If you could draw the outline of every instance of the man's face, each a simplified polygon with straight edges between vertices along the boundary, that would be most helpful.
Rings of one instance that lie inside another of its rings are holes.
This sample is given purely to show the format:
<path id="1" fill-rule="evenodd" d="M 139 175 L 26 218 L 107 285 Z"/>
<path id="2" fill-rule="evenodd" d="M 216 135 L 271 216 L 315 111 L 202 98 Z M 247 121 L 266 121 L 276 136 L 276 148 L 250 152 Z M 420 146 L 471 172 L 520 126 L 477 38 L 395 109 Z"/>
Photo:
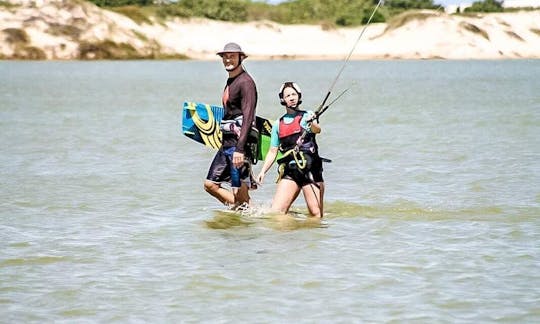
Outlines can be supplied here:
<path id="1" fill-rule="evenodd" d="M 223 53 L 222 57 L 222 61 L 224 66 L 227 71 L 232 71 L 240 65 L 240 53 Z"/>

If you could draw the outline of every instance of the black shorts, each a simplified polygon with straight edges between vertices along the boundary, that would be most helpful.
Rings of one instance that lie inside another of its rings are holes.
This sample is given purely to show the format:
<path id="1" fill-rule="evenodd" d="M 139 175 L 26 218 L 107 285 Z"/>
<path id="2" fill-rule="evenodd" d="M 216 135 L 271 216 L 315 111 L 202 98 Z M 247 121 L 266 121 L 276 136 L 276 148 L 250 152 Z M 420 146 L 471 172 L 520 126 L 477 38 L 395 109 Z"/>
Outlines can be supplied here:
<path id="1" fill-rule="evenodd" d="M 231 147 L 229 148 L 220 148 L 214 158 L 209 169 L 206 179 L 215 183 L 219 183 L 228 182 L 232 188 L 239 188 L 242 182 L 250 186 L 250 171 L 251 167 L 249 162 L 245 162 L 243 166 L 239 169 L 235 168 L 232 161 L 232 155 L 235 151 L 235 147 Z"/>
<path id="2" fill-rule="evenodd" d="M 297 168 L 294 164 L 286 164 L 283 175 L 282 174 L 282 179 L 287 179 L 292 180 L 300 187 L 310 184 L 315 183 L 324 182 L 323 175 L 322 176 L 323 169 L 322 164 L 322 160 L 318 156 L 313 158 L 311 165 L 307 169 L 301 170 Z"/>

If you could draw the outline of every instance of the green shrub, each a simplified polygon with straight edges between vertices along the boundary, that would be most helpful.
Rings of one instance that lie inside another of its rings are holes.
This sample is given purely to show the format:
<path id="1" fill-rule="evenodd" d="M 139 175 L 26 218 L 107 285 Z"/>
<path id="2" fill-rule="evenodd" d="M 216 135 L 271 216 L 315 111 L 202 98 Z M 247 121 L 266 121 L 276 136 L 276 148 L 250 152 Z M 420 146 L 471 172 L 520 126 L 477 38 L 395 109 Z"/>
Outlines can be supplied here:
<path id="1" fill-rule="evenodd" d="M 407 10 L 412 9 L 437 9 L 439 6 L 433 3 L 433 0 L 386 0 L 384 3 L 385 6 L 392 8 L 398 8 Z"/>
<path id="2" fill-rule="evenodd" d="M 187 18 L 193 16 L 193 12 L 189 9 L 177 4 L 169 4 L 165 5 L 162 5 L 158 7 L 156 11 L 156 15 L 161 18 L 174 17 Z"/>
<path id="3" fill-rule="evenodd" d="M 6 40 L 8 43 L 15 44 L 25 44 L 29 42 L 29 38 L 27 34 L 24 30 L 16 28 L 7 28 L 1 31 L 6 35 Z"/>
<path id="4" fill-rule="evenodd" d="M 47 31 L 50 34 L 57 36 L 66 36 L 72 39 L 72 40 L 76 40 L 79 39 L 80 35 L 82 34 L 82 30 L 72 25 L 66 25 L 55 23 L 51 23 Z"/>
<path id="5" fill-rule="evenodd" d="M 6 59 L 25 60 L 45 60 L 46 56 L 45 52 L 41 49 L 33 46 L 16 46 L 14 50 L 14 53 L 10 56 L 4 56 L 2 57 Z"/>
<path id="6" fill-rule="evenodd" d="M 384 16 L 380 11 L 376 11 L 373 15 L 372 20 L 371 18 L 371 23 L 381 23 L 386 22 L 386 18 Z M 363 25 L 367 24 L 370 17 L 374 9 L 374 8 L 364 9 L 364 13 L 361 22 Z"/>
<path id="7" fill-rule="evenodd" d="M 472 6 L 465 9 L 464 11 L 467 12 L 503 12 L 504 10 L 503 6 L 502 5 L 504 1 L 490 0 L 485 0 L 483 1 L 479 1 L 473 2 Z"/>
<path id="8" fill-rule="evenodd" d="M 524 40 L 523 38 L 516 33 L 512 31 L 506 31 L 506 34 L 515 39 L 523 42 Z"/>
<path id="9" fill-rule="evenodd" d="M 487 32 L 473 24 L 472 24 L 465 22 L 461 22 L 459 25 L 465 29 L 473 33 L 478 34 L 485 38 L 485 39 L 489 40 L 489 36 L 487 33 Z"/>
<path id="10" fill-rule="evenodd" d="M 149 54 L 140 54 L 132 45 L 125 43 L 117 43 L 111 40 L 106 40 L 99 42 L 82 42 L 79 46 L 79 59 L 86 60 L 98 60 L 102 59 L 113 60 L 147 59 L 188 59 L 187 55 L 179 54 L 160 54 L 159 45 Z"/>
<path id="11" fill-rule="evenodd" d="M 386 27 L 385 32 L 399 28 L 403 26 L 412 21 L 418 21 L 425 20 L 432 17 L 437 17 L 437 14 L 435 12 L 413 11 L 407 11 L 395 17 L 391 18 Z"/>
<path id="12" fill-rule="evenodd" d="M 109 9 L 113 11 L 123 15 L 129 18 L 138 24 L 146 23 L 151 24 L 153 23 L 140 7 L 129 5 L 131 6 L 113 7 Z"/>
<path id="13" fill-rule="evenodd" d="M 11 44 L 14 48 L 14 53 L 10 58 L 16 59 L 39 60 L 46 59 L 46 55 L 44 51 L 36 47 L 32 46 L 27 46 L 30 41 L 28 34 L 24 30 L 16 28 L 8 28 L 1 31 L 5 36 L 7 43 Z"/>
<path id="14" fill-rule="evenodd" d="M 46 55 L 44 51 L 42 49 L 32 46 L 28 46 L 21 49 L 17 50 L 16 57 L 17 59 L 36 60 L 42 60 L 46 59 Z"/>
<path id="15" fill-rule="evenodd" d="M 285 2 L 271 8 L 269 16 L 271 20 L 285 24 L 310 23 L 323 23 L 331 21 L 338 26 L 354 26 L 366 23 L 375 7 L 374 4 L 378 1 L 368 0 L 351 1 L 349 0 L 336 0 L 332 1 L 318 0 L 297 0 L 295 1 Z M 382 22 L 386 19 L 379 9 L 371 22 Z"/>
<path id="16" fill-rule="evenodd" d="M 81 42 L 79 45 L 79 58 L 84 60 L 85 59 L 138 59 L 143 58 L 130 44 L 122 43 L 116 43 L 110 40 L 106 40 L 101 42 L 96 43 L 86 42 Z"/>
<path id="17" fill-rule="evenodd" d="M 159 60 L 186 60 L 190 59 L 189 57 L 183 54 L 154 54 L 150 57 L 147 58 L 149 58 Z"/>
<path id="18" fill-rule="evenodd" d="M 194 15 L 211 19 L 227 21 L 234 21 L 238 22 L 247 20 L 247 8 L 248 2 L 243 0 L 183 0 L 178 4 L 194 13 Z"/>
<path id="19" fill-rule="evenodd" d="M 131 6 L 131 5 L 138 6 L 148 6 L 153 4 L 153 0 L 88 0 L 91 2 L 95 4 L 100 7 L 112 7 Z"/>
<path id="20" fill-rule="evenodd" d="M 126 11 L 121 9 L 117 11 L 129 17 L 139 23 L 146 22 L 150 14 L 160 18 L 175 17 L 187 18 L 192 17 L 203 17 L 216 20 L 240 22 L 258 20 L 270 20 L 284 24 L 320 24 L 331 21 L 338 26 L 351 26 L 366 24 L 378 0 L 290 0 L 274 5 L 269 4 L 260 0 L 171 0 L 157 5 L 151 0 L 89 0 L 99 6 L 110 8 L 133 7 L 138 8 L 143 12 L 137 12 L 133 8 Z M 439 5 L 434 4 L 434 0 L 386 0 L 373 17 L 372 22 L 385 22 L 390 18 L 411 9 L 438 9 Z"/>
<path id="21" fill-rule="evenodd" d="M 528 11 L 535 11 L 540 9 L 540 6 L 536 7 L 506 7 L 504 8 L 504 12 L 511 12 Z"/>
<path id="22" fill-rule="evenodd" d="M 9 2 L 3 1 L 0 0 L 0 7 L 9 8 L 7 9 L 12 8 L 18 7 L 18 5 L 14 4 Z"/>
<path id="23" fill-rule="evenodd" d="M 134 9 L 121 10 L 115 10 L 131 18 L 138 23 L 147 22 L 149 14 L 164 19 L 168 17 L 179 17 L 183 18 L 196 17 L 203 17 L 216 20 L 240 22 L 259 20 L 270 20 L 284 24 L 320 24 L 331 21 L 337 26 L 351 26 L 366 24 L 378 0 L 290 0 L 274 5 L 258 0 L 176 0 L 156 5 L 150 0 L 90 0 L 101 7 L 113 8 L 132 7 L 139 9 L 144 8 L 143 12 L 138 12 Z M 440 7 L 431 0 L 387 0 L 375 14 L 371 22 L 384 22 L 388 19 L 410 9 L 434 9 Z"/>
<path id="24" fill-rule="evenodd" d="M 246 9 L 247 13 L 247 20 L 249 21 L 260 20 L 271 20 L 271 13 L 275 6 L 260 2 L 255 2 L 249 5 L 248 5 Z"/>

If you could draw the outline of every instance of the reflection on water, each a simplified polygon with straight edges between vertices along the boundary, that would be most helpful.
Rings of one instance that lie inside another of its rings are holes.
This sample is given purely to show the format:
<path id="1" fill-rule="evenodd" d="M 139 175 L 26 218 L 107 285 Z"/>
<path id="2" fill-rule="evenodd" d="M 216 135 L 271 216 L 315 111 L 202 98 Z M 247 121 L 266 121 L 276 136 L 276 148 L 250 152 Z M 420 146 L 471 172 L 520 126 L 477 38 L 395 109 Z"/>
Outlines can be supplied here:
<path id="1" fill-rule="evenodd" d="M 282 231 L 288 231 L 302 229 L 324 228 L 328 226 L 327 222 L 318 218 L 313 217 L 309 217 L 307 211 L 303 213 L 296 211 L 292 211 L 286 214 L 268 212 L 259 208 L 255 207 L 248 211 L 242 212 L 237 212 L 226 210 L 216 210 L 213 218 L 205 221 L 206 226 L 212 229 L 229 229 L 234 227 L 253 226 L 262 226 Z"/>

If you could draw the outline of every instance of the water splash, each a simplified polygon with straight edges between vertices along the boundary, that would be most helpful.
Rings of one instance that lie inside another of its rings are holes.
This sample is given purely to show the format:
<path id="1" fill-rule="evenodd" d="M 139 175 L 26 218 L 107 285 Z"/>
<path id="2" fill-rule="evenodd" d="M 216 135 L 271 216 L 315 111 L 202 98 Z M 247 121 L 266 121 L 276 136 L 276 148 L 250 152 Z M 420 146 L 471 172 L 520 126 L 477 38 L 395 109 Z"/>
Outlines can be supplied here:
<path id="1" fill-rule="evenodd" d="M 286 214 L 279 213 L 272 211 L 269 205 L 252 205 L 248 209 L 236 211 L 230 210 L 214 210 L 214 216 L 209 220 L 203 221 L 207 227 L 213 229 L 226 229 L 253 226 L 261 226 L 270 228 L 281 231 L 286 231 L 302 229 L 319 228 L 323 228 L 328 226 L 327 222 L 317 218 L 309 217 L 307 212 L 303 212 L 296 210 L 292 210 Z"/>

